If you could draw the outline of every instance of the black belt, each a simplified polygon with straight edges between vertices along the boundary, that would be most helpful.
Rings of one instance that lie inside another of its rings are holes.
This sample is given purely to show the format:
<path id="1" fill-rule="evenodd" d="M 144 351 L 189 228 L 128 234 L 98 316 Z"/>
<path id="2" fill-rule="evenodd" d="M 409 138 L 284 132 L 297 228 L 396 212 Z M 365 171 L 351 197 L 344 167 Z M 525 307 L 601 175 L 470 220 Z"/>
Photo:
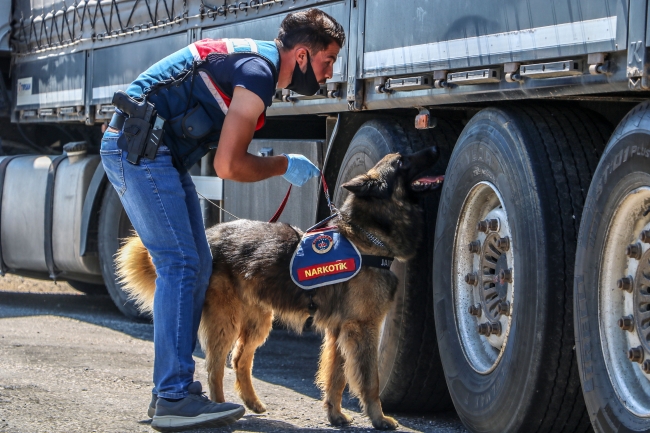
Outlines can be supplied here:
<path id="1" fill-rule="evenodd" d="M 108 126 L 119 131 L 121 131 L 125 122 L 127 118 L 127 117 L 120 113 L 116 112 L 115 112 L 112 117 L 110 122 Z"/>

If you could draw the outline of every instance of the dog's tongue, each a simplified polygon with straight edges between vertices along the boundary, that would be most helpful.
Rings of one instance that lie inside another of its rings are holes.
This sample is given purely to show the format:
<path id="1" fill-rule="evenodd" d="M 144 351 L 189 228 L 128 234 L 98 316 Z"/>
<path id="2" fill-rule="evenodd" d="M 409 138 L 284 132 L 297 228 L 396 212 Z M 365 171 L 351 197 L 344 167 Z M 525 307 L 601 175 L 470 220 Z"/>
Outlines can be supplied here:
<path id="1" fill-rule="evenodd" d="M 441 175 L 439 176 L 430 176 L 419 178 L 411 183 L 411 188 L 416 191 L 421 191 L 431 189 L 435 189 L 442 185 L 445 176 Z"/>

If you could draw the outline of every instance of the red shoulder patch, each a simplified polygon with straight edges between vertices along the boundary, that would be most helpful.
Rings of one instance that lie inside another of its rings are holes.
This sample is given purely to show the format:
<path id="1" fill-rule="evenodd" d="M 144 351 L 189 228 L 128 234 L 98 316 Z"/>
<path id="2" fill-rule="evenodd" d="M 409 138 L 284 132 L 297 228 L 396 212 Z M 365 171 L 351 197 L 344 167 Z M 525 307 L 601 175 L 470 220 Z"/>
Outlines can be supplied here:
<path id="1" fill-rule="evenodd" d="M 204 39 L 194 43 L 196 49 L 199 54 L 201 59 L 205 59 L 209 54 L 214 52 L 221 53 L 228 53 L 227 45 L 225 41 L 221 39 Z"/>

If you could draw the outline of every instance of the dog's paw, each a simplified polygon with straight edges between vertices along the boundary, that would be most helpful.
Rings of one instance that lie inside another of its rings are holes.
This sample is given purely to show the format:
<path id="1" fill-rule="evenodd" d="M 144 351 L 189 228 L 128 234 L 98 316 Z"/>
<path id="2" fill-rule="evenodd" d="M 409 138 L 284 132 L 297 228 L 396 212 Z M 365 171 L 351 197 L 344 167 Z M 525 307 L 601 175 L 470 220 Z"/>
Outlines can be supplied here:
<path id="1" fill-rule="evenodd" d="M 373 427 L 379 430 L 396 430 L 399 425 L 395 419 L 391 417 L 383 417 L 372 421 Z"/>
<path id="2" fill-rule="evenodd" d="M 352 424 L 353 418 L 340 412 L 337 413 L 328 413 L 328 417 L 329 421 L 332 426 L 339 427 L 346 426 Z"/>
<path id="3" fill-rule="evenodd" d="M 245 403 L 248 408 L 252 411 L 258 414 L 260 414 L 266 412 L 267 408 L 266 407 L 261 401 L 257 400 L 258 401 L 247 402 Z"/>

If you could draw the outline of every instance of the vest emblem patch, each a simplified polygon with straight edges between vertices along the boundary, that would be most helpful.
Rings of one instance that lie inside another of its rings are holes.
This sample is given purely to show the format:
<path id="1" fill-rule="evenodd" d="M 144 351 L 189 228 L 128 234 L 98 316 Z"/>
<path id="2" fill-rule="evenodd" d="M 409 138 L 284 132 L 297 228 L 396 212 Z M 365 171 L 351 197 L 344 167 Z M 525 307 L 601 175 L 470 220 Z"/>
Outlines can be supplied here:
<path id="1" fill-rule="evenodd" d="M 312 243 L 312 247 L 315 252 L 319 254 L 324 254 L 330 251 L 333 245 L 333 240 L 331 236 L 327 235 L 320 235 L 315 238 Z"/>

